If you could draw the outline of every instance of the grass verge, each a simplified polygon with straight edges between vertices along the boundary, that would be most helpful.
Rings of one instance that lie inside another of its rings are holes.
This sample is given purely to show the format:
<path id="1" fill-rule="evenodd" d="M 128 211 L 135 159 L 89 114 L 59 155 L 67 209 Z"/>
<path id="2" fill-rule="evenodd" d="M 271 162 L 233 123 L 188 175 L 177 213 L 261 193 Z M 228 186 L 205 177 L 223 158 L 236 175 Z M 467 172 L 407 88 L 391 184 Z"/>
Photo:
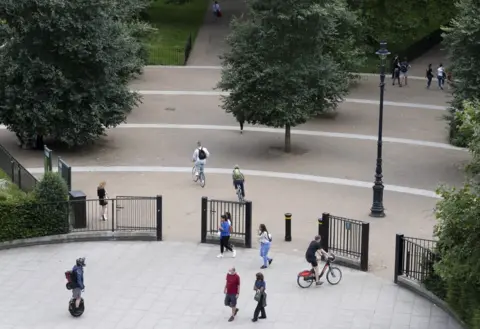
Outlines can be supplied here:
<path id="1" fill-rule="evenodd" d="M 156 30 L 151 33 L 145 40 L 148 53 L 147 65 L 184 65 L 185 57 L 185 47 L 190 34 L 192 38 L 192 45 L 204 20 L 205 15 L 208 5 L 208 0 L 192 0 L 182 5 L 168 4 L 163 0 L 157 0 L 148 8 L 147 13 L 148 21 Z"/>
<path id="2" fill-rule="evenodd" d="M 11 197 L 14 198 L 25 196 L 25 192 L 22 191 L 16 184 L 12 183 L 10 178 L 4 171 L 0 170 L 0 201 Z"/>

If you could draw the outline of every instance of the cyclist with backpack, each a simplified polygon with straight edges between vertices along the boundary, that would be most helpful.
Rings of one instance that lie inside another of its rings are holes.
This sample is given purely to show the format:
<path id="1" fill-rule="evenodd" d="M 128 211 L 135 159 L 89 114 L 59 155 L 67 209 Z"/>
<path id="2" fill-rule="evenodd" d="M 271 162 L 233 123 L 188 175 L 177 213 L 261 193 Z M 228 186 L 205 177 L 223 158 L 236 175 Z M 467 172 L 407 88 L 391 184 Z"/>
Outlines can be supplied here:
<path id="1" fill-rule="evenodd" d="M 84 280 L 84 271 L 83 269 L 86 265 L 85 258 L 80 258 L 76 260 L 76 264 L 73 268 L 71 272 L 72 297 L 75 301 L 75 306 L 78 310 L 81 300 L 81 292 L 85 289 Z"/>
<path id="2" fill-rule="evenodd" d="M 234 188 L 236 191 L 238 187 L 240 187 L 243 199 L 244 197 L 245 199 L 245 191 L 244 186 L 245 178 L 238 165 L 235 165 L 234 168 L 232 175 L 232 176 Z"/>
<path id="3" fill-rule="evenodd" d="M 259 227 L 259 234 L 258 238 L 260 243 L 260 255 L 263 259 L 263 266 L 261 266 L 261 269 L 266 269 L 273 261 L 273 259 L 268 257 L 268 255 L 270 248 L 272 240 L 272 236 L 271 235 L 264 224 L 260 224 Z"/>
<path id="4" fill-rule="evenodd" d="M 210 155 L 207 149 L 208 148 L 206 148 L 202 146 L 200 141 L 197 142 L 197 147 L 194 152 L 193 155 L 192 160 L 195 164 L 195 176 L 198 177 L 200 173 L 204 171 L 204 167 L 206 163 L 206 160 L 209 156 Z"/>

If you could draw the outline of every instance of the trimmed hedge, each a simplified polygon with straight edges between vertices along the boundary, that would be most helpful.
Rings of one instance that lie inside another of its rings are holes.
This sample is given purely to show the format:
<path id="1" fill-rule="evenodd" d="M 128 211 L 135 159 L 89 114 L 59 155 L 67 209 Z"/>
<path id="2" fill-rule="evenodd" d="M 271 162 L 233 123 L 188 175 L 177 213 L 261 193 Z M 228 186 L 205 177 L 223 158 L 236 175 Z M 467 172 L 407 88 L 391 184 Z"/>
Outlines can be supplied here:
<path id="1" fill-rule="evenodd" d="M 420 55 L 432 47 L 439 38 L 438 31 L 442 25 L 446 25 L 454 17 L 456 10 L 453 0 L 438 0 L 434 1 L 422 0 L 406 0 L 402 1 L 390 0 L 366 0 L 362 1 L 354 0 L 349 0 L 351 7 L 358 10 L 365 23 L 366 35 L 371 45 L 377 48 L 380 41 L 386 41 L 388 45 L 388 49 L 393 53 L 397 53 L 403 56 L 412 56 L 410 59 Z M 414 51 L 409 47 L 422 40 L 426 40 L 416 45 L 418 50 Z M 433 36 L 433 40 L 428 41 L 429 36 Z"/>
<path id="2" fill-rule="evenodd" d="M 69 214 L 68 189 L 64 180 L 56 173 L 46 173 L 44 177 L 40 182 L 32 193 L 21 195 L 0 200 L 0 241 L 8 241 L 18 239 L 28 238 L 67 233 L 69 232 Z"/>

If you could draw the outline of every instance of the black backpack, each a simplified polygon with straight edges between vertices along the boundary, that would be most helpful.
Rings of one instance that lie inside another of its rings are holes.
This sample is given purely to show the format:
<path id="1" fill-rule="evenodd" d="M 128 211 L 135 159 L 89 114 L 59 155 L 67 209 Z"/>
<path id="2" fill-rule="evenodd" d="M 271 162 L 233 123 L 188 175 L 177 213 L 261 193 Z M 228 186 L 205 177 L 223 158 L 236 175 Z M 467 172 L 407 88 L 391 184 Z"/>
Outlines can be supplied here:
<path id="1" fill-rule="evenodd" d="M 205 158 L 207 157 L 205 151 L 204 152 L 203 147 L 199 149 L 198 158 L 201 160 L 207 159 Z"/>
<path id="2" fill-rule="evenodd" d="M 406 64 L 402 64 L 400 68 L 401 72 L 405 73 L 406 71 L 407 73 L 407 65 Z"/>

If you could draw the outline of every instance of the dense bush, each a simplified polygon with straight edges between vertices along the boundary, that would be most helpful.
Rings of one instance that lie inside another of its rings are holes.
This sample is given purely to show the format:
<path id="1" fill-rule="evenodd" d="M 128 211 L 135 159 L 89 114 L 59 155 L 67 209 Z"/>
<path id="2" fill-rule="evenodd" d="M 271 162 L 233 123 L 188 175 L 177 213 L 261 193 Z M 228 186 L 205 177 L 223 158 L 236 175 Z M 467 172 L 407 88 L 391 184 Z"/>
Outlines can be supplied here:
<path id="1" fill-rule="evenodd" d="M 69 213 L 68 202 L 68 190 L 64 181 L 57 173 L 46 173 L 44 177 L 31 194 L 20 194 L 0 200 L 0 241 L 8 241 L 12 240 L 58 234 L 68 233 L 69 227 L 68 217 Z"/>
<path id="2" fill-rule="evenodd" d="M 383 40 L 387 42 L 390 51 L 401 53 L 411 45 L 427 36 L 437 30 L 443 25 L 447 24 L 454 15 L 455 11 L 454 0 L 438 0 L 434 1 L 422 0 L 406 0 L 402 1 L 390 0 L 366 0 L 362 1 L 354 0 L 350 0 L 350 5 L 360 11 L 367 29 L 366 36 L 370 39 L 370 43 L 376 47 L 379 41 Z"/>

